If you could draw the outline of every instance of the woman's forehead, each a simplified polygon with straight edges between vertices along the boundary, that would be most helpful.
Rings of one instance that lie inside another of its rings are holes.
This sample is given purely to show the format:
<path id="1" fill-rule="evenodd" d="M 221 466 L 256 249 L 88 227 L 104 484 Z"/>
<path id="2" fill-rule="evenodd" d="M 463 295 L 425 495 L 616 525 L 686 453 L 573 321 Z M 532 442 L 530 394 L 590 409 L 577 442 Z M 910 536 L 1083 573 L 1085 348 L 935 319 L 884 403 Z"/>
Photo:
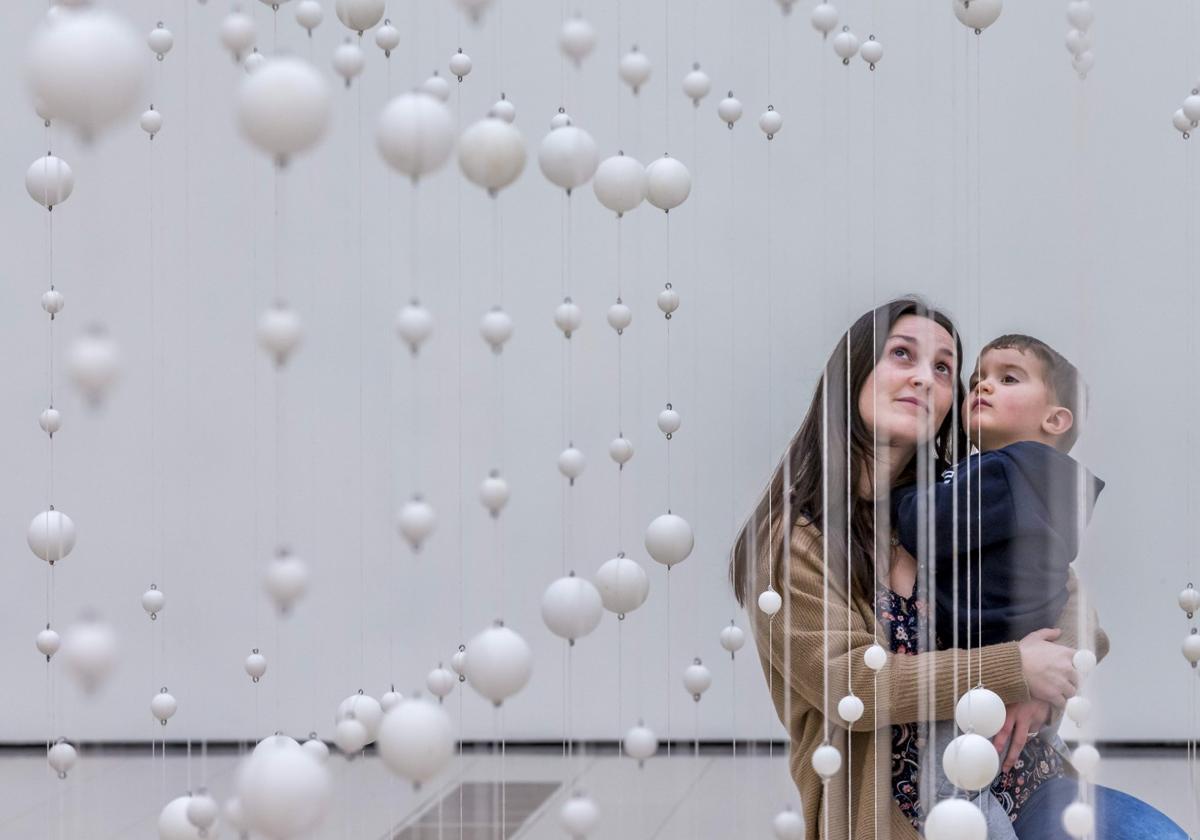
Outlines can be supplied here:
<path id="1" fill-rule="evenodd" d="M 913 314 L 906 314 L 897 319 L 889 334 L 890 337 L 899 337 L 925 344 L 932 344 L 938 351 L 945 350 L 953 355 L 955 347 L 953 337 L 943 326 L 930 318 Z"/>

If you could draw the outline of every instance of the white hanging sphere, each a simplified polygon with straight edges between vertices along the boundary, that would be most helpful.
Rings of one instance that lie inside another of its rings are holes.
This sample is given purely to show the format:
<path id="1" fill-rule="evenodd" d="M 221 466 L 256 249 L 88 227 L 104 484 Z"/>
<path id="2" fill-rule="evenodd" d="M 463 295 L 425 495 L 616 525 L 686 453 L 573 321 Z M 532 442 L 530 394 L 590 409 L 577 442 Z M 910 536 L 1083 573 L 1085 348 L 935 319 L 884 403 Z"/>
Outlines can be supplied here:
<path id="1" fill-rule="evenodd" d="M 573 122 L 569 115 L 565 111 L 560 108 L 550 120 L 550 128 L 551 130 L 572 125 Z"/>
<path id="2" fill-rule="evenodd" d="M 694 64 L 693 69 L 686 74 L 682 81 L 683 92 L 692 100 L 694 105 L 698 106 L 701 100 L 708 95 L 711 90 L 711 81 L 707 73 L 700 69 L 699 64 Z"/>
<path id="3" fill-rule="evenodd" d="M 260 149 L 278 158 L 284 159 L 311 148 L 322 138 L 329 123 L 331 104 L 329 87 L 322 75 L 308 63 L 297 58 L 284 56 L 270 58 L 260 70 L 247 76 L 240 85 L 237 100 L 237 114 L 243 134 Z"/>
<path id="4" fill-rule="evenodd" d="M 767 589 L 759 595 L 757 602 L 758 608 L 765 614 L 769 616 L 773 616 L 778 613 L 782 606 L 782 598 L 779 593 L 772 589 Z"/>
<path id="5" fill-rule="evenodd" d="M 1080 726 L 1084 725 L 1089 718 L 1091 713 L 1092 707 L 1091 701 L 1087 697 L 1079 696 L 1068 698 L 1065 709 L 1066 715 L 1076 724 Z"/>
<path id="6" fill-rule="evenodd" d="M 323 764 L 328 760 L 330 753 L 329 749 L 325 742 L 315 737 L 311 737 L 300 746 L 311 757 Z"/>
<path id="7" fill-rule="evenodd" d="M 208 835 L 202 834 L 200 828 L 192 824 L 188 818 L 188 806 L 193 797 L 189 793 L 172 800 L 161 810 L 157 826 L 159 840 L 200 840 Z"/>
<path id="8" fill-rule="evenodd" d="M 789 808 L 775 815 L 772 825 L 773 832 L 777 840 L 803 840 L 805 824 L 801 815 Z"/>
<path id="9" fill-rule="evenodd" d="M 636 158 L 620 153 L 607 158 L 598 165 L 593 178 L 593 190 L 600 203 L 608 209 L 619 214 L 629 212 L 641 204 L 646 195 L 646 169 Z"/>
<path id="10" fill-rule="evenodd" d="M 672 435 L 677 432 L 681 425 L 681 415 L 671 407 L 660 412 L 657 418 L 657 424 L 659 429 L 666 435 Z"/>
<path id="11" fill-rule="evenodd" d="M 121 17 L 101 9 L 81 9 L 63 17 L 53 25 L 44 25 L 34 34 L 28 55 L 27 76 L 33 97 L 58 118 L 66 121 L 87 135 L 94 134 L 127 114 L 141 97 L 146 71 L 137 34 Z"/>
<path id="12" fill-rule="evenodd" d="M 514 106 L 511 101 L 503 97 L 492 105 L 488 112 L 488 116 L 503 120 L 504 122 L 511 123 L 515 120 L 516 111 Z"/>
<path id="13" fill-rule="evenodd" d="M 972 732 L 985 738 L 992 738 L 1000 731 L 1004 724 L 1006 716 L 1006 709 L 1003 700 L 995 693 L 985 688 L 975 688 L 964 693 L 956 705 L 955 719 L 960 730 L 964 732 Z"/>
<path id="14" fill-rule="evenodd" d="M 157 55 L 160 59 L 171 50 L 174 41 L 172 32 L 168 29 L 160 22 L 157 26 L 148 33 L 146 41 L 151 51 Z"/>
<path id="15" fill-rule="evenodd" d="M 336 723 L 334 742 L 337 747 L 344 755 L 351 756 L 362 751 L 366 747 L 368 734 L 366 728 L 362 722 L 353 718 L 346 718 Z"/>
<path id="16" fill-rule="evenodd" d="M 482 318 L 480 327 L 481 335 L 491 346 L 494 352 L 500 352 L 513 333 L 513 322 L 510 316 L 499 307 L 495 307 L 487 312 Z"/>
<path id="17" fill-rule="evenodd" d="M 1093 781 L 1100 761 L 1100 755 L 1097 749 L 1092 744 L 1081 744 L 1072 752 L 1070 760 L 1072 764 L 1082 777 L 1088 781 Z"/>
<path id="18" fill-rule="evenodd" d="M 827 743 L 817 748 L 812 755 L 811 762 L 814 770 L 825 780 L 832 778 L 841 769 L 842 757 L 837 748 Z"/>
<path id="19" fill-rule="evenodd" d="M 821 3 L 812 10 L 810 21 L 814 29 L 826 36 L 835 28 L 839 20 L 838 13 L 835 7 L 828 3 Z"/>
<path id="20" fill-rule="evenodd" d="M 564 22 L 559 35 L 559 46 L 564 54 L 578 64 L 593 51 L 596 41 L 596 32 L 593 26 L 581 16 L 577 15 L 568 19 Z"/>
<path id="21" fill-rule="evenodd" d="M 872 644 L 864 653 L 864 664 L 873 671 L 877 672 L 881 670 L 886 666 L 887 658 L 887 652 L 883 647 L 877 644 Z"/>
<path id="22" fill-rule="evenodd" d="M 1091 805 L 1083 802 L 1075 801 L 1064 810 L 1062 816 L 1062 824 L 1067 834 L 1074 838 L 1083 838 L 1091 834 L 1095 827 L 1095 818 L 1094 811 Z"/>
<path id="23" fill-rule="evenodd" d="M 1200 634 L 1194 633 L 1190 633 L 1185 639 L 1182 645 L 1182 653 L 1189 663 L 1195 666 L 1200 659 Z M 35 548 L 35 554 L 39 553 Z"/>
<path id="24" fill-rule="evenodd" d="M 447 766 L 454 754 L 455 739 L 449 715 L 439 706 L 420 699 L 408 699 L 403 701 L 384 717 L 380 731 L 378 749 L 382 761 L 393 772 L 415 784 L 420 784 L 431 780 Z"/>
<path id="25" fill-rule="evenodd" d="M 475 690 L 498 705 L 521 690 L 529 681 L 533 665 L 532 651 L 523 638 L 511 629 L 503 626 L 492 626 L 475 636 L 467 645 L 464 669 L 468 681 Z"/>
<path id="26" fill-rule="evenodd" d="M 269 563 L 264 579 L 264 587 L 280 612 L 288 612 L 307 590 L 309 574 L 305 561 L 290 553 L 283 553 Z"/>
<path id="27" fill-rule="evenodd" d="M 45 562 L 54 563 L 66 557 L 74 547 L 76 539 L 76 528 L 70 517 L 58 510 L 49 510 L 38 514 L 31 521 L 27 530 L 27 543 L 34 554 Z"/>
<path id="28" fill-rule="evenodd" d="M 456 675 L 449 670 L 440 666 L 429 672 L 426 678 L 426 685 L 431 694 L 441 699 L 449 695 L 457 682 Z"/>
<path id="29" fill-rule="evenodd" d="M 1082 676 L 1086 676 L 1093 671 L 1097 664 L 1097 658 L 1093 651 L 1086 649 L 1079 649 L 1073 656 L 1072 662 L 1074 667 Z"/>
<path id="30" fill-rule="evenodd" d="M 332 65 L 336 73 L 344 79 L 348 88 L 352 79 L 359 75 L 365 67 L 365 55 L 362 49 L 355 43 L 348 39 L 335 48 L 332 58 Z"/>
<path id="31" fill-rule="evenodd" d="M 1073 59 L 1072 66 L 1081 77 L 1086 77 L 1087 73 L 1093 68 L 1095 61 L 1095 56 L 1090 50 L 1082 53 Z"/>
<path id="32" fill-rule="evenodd" d="M 957 786 L 966 790 L 980 790 L 987 786 L 994 780 L 1000 769 L 1000 761 L 996 748 L 987 738 L 972 732 L 957 737 L 947 745 L 943 754 L 943 767 L 946 777 Z"/>
<path id="33" fill-rule="evenodd" d="M 723 628 L 719 638 L 722 648 L 731 653 L 735 653 L 743 647 L 745 642 L 745 635 L 743 630 L 735 624 L 731 624 Z"/>
<path id="34" fill-rule="evenodd" d="M 631 88 L 634 94 L 638 93 L 640 88 L 650 77 L 652 68 L 649 58 L 635 46 L 631 50 L 623 55 L 620 60 L 618 70 L 620 78 Z"/>
<path id="35" fill-rule="evenodd" d="M 58 157 L 48 154 L 39 157 L 30 165 L 25 178 L 26 189 L 31 198 L 43 206 L 50 208 L 65 201 L 72 193 L 74 185 L 73 173 L 69 165 Z"/>
<path id="36" fill-rule="evenodd" d="M 850 31 L 848 27 L 843 27 L 842 31 L 837 34 L 833 40 L 833 48 L 835 53 L 846 63 L 858 52 L 860 44 L 858 38 Z"/>
<path id="37" fill-rule="evenodd" d="M 39 427 L 49 435 L 52 436 L 61 429 L 62 423 L 61 413 L 57 410 L 52 408 L 46 408 L 39 415 L 38 421 Z"/>
<path id="38" fill-rule="evenodd" d="M 679 294 L 672 288 L 666 288 L 657 295 L 656 302 L 658 308 L 668 316 L 678 309 L 680 302 Z"/>
<path id="39" fill-rule="evenodd" d="M 598 626 L 603 614 L 603 605 L 600 593 L 591 582 L 572 573 L 552 582 L 543 593 L 541 604 L 541 612 L 544 623 L 553 634 L 572 642 L 589 634 Z"/>
<path id="40" fill-rule="evenodd" d="M 294 739 L 289 736 L 278 733 L 265 737 L 258 742 L 251 753 L 256 756 L 261 752 L 266 752 L 274 750 L 284 750 L 299 749 L 301 745 Z"/>
<path id="41" fill-rule="evenodd" d="M 564 476 L 573 481 L 581 475 L 586 466 L 586 459 L 582 451 L 573 446 L 569 446 L 561 452 L 558 458 L 558 469 Z"/>
<path id="42" fill-rule="evenodd" d="M 84 397 L 93 403 L 100 403 L 115 383 L 120 371 L 120 355 L 115 341 L 100 328 L 92 328 L 76 339 L 70 348 L 67 360 L 68 371 L 74 384 L 83 393 Z"/>
<path id="43" fill-rule="evenodd" d="M 258 682 L 265 674 L 267 670 L 267 662 L 265 657 L 256 648 L 244 659 L 244 671 L 251 677 L 254 682 Z"/>
<path id="44" fill-rule="evenodd" d="M 952 0 L 953 11 L 958 20 L 967 27 L 979 31 L 986 29 L 997 20 L 1002 10 L 1002 0 Z"/>
<path id="45" fill-rule="evenodd" d="M 433 506 L 419 496 L 410 500 L 403 505 L 397 516 L 397 527 L 402 536 L 407 540 L 414 551 L 419 551 L 424 543 L 433 532 L 436 525 L 436 514 Z"/>
<path id="46" fill-rule="evenodd" d="M 1182 109 L 1178 109 L 1173 113 L 1172 121 L 1175 128 L 1181 133 L 1188 134 L 1193 127 L 1192 121 L 1188 119 Z M 1197 607 L 1193 607 L 1189 612 L 1194 612 Z"/>
<path id="47" fill-rule="evenodd" d="M 606 318 L 610 326 L 619 333 L 628 328 L 632 320 L 632 310 L 627 305 L 620 301 L 610 306 L 606 314 Z"/>
<path id="48" fill-rule="evenodd" d="M 1068 31 L 1065 42 L 1068 51 L 1074 56 L 1078 56 L 1091 48 L 1091 40 L 1090 36 L 1087 32 L 1076 29 L 1072 29 Z"/>
<path id="49" fill-rule="evenodd" d="M 711 686 L 712 680 L 711 672 L 697 659 L 684 670 L 683 679 L 683 684 L 688 693 L 692 696 L 694 700 L 698 701 L 703 693 Z"/>
<path id="50" fill-rule="evenodd" d="M 382 695 L 379 700 L 381 708 L 385 716 L 390 711 L 398 705 L 404 698 L 402 694 L 394 690 L 390 690 Z"/>
<path id="51" fill-rule="evenodd" d="M 377 46 L 385 52 L 385 56 L 390 57 L 390 53 L 397 48 L 401 40 L 400 31 L 392 24 L 389 19 L 375 31 L 375 42 Z"/>
<path id="52" fill-rule="evenodd" d="M 1066 15 L 1068 23 L 1076 29 L 1083 31 L 1088 30 L 1094 21 L 1094 11 L 1089 0 L 1072 0 L 1067 5 Z"/>
<path id="53" fill-rule="evenodd" d="M 189 797 L 186 810 L 186 816 L 189 823 L 199 829 L 202 837 L 211 837 L 216 835 L 211 830 L 219 817 L 219 807 L 215 799 L 206 793 L 200 792 Z"/>
<path id="54" fill-rule="evenodd" d="M 331 777 L 326 767 L 306 750 L 293 746 L 257 749 L 240 770 L 237 782 L 237 795 L 247 827 L 272 838 L 292 838 L 306 835 L 322 821 L 329 807 L 332 791 Z"/>
<path id="55" fill-rule="evenodd" d="M 526 154 L 523 137 L 515 127 L 504 120 L 496 117 L 486 117 L 471 125 L 463 132 L 459 142 L 459 162 L 461 170 L 469 180 L 493 193 L 514 182 L 524 169 Z"/>
<path id="56" fill-rule="evenodd" d="M 480 489 L 480 499 L 483 504 L 493 516 L 498 516 L 510 498 L 510 489 L 507 481 L 496 474 L 492 474 L 483 480 Z"/>
<path id="57" fill-rule="evenodd" d="M 658 751 L 658 741 L 653 731 L 639 722 L 637 726 L 632 727 L 626 734 L 623 740 L 623 748 L 625 753 L 640 763 L 651 757 Z"/>
<path id="58" fill-rule="evenodd" d="M 669 567 L 685 560 L 694 548 L 694 535 L 690 524 L 678 515 L 667 513 L 653 519 L 645 531 L 644 543 L 648 552 L 655 561 Z"/>
<path id="59" fill-rule="evenodd" d="M 151 712 L 154 717 L 164 724 L 175 714 L 178 708 L 178 704 L 175 698 L 164 689 L 153 695 L 150 705 Z"/>
<path id="60" fill-rule="evenodd" d="M 589 835 L 600 822 L 600 811 L 595 802 L 589 797 L 576 793 L 564 802 L 559 813 L 559 821 L 563 828 L 573 840 L 581 840 Z"/>
<path id="61" fill-rule="evenodd" d="M 648 596 L 649 584 L 648 576 L 640 564 L 628 557 L 619 556 L 606 561 L 595 573 L 595 586 L 598 591 L 604 608 L 619 615 L 624 615 L 635 610 L 643 604 Z"/>
<path id="62" fill-rule="evenodd" d="M 85 691 L 93 691 L 105 680 L 116 664 L 117 646 L 115 633 L 108 624 L 94 620 L 86 619 L 68 627 L 63 638 L 63 655 L 69 671 Z"/>
<path id="63" fill-rule="evenodd" d="M 323 10 L 318 0 L 301 0 L 296 7 L 295 16 L 298 23 L 311 34 L 312 30 L 319 26 L 323 19 Z"/>
<path id="64" fill-rule="evenodd" d="M 770 139 L 781 130 L 783 122 L 782 115 L 776 110 L 771 107 L 759 117 L 759 126 L 763 133 Z"/>
<path id="65" fill-rule="evenodd" d="M 565 337 L 570 338 L 573 332 L 579 329 L 582 323 L 582 310 L 569 297 L 556 307 L 554 315 L 554 320 L 557 327 L 564 333 Z"/>
<path id="66" fill-rule="evenodd" d="M 612 460 L 621 465 L 625 464 L 633 457 L 634 451 L 633 444 L 627 439 L 623 437 L 619 437 L 611 441 L 609 447 L 609 453 Z"/>
<path id="67" fill-rule="evenodd" d="M 419 350 L 421 345 L 429 338 L 433 331 L 434 321 L 432 314 L 423 306 L 419 302 L 414 300 L 402 307 L 396 318 L 396 332 L 409 346 L 411 353 L 416 354 Z"/>
<path id="68" fill-rule="evenodd" d="M 1182 110 L 1187 117 L 1193 124 L 1200 120 L 1200 94 L 1193 93 L 1186 97 L 1183 103 Z"/>
<path id="69" fill-rule="evenodd" d="M 981 810 L 968 800 L 951 798 L 937 803 L 929 812 L 925 826 L 925 840 L 986 840 L 988 833 L 987 821 Z"/>
<path id="70" fill-rule="evenodd" d="M 227 800 L 222 810 L 225 821 L 233 830 L 240 832 L 239 837 L 247 834 L 249 830 L 240 800 L 235 796 Z"/>
<path id="71" fill-rule="evenodd" d="M 1181 591 L 1178 598 L 1178 603 L 1181 609 L 1186 612 L 1191 613 L 1197 612 L 1200 608 L 1200 591 L 1190 585 Z"/>
<path id="72" fill-rule="evenodd" d="M 741 102 L 733 96 L 732 91 L 730 91 L 728 96 L 720 101 L 717 107 L 717 113 L 720 119 L 724 122 L 731 128 L 743 114 L 743 107 Z"/>
<path id="73" fill-rule="evenodd" d="M 457 4 L 462 11 L 468 15 L 473 22 L 478 22 L 484 11 L 491 2 L 491 0 L 456 0 Z"/>
<path id="74" fill-rule="evenodd" d="M 460 49 L 450 57 L 448 66 L 451 73 L 457 77 L 460 81 L 471 72 L 473 65 L 471 58 Z"/>
<path id="75" fill-rule="evenodd" d="M 61 644 L 61 640 L 59 634 L 49 627 L 42 629 L 37 635 L 35 642 L 37 650 L 49 660 L 59 649 Z"/>
<path id="76" fill-rule="evenodd" d="M 336 716 L 337 723 L 349 719 L 354 719 L 363 724 L 366 732 L 366 744 L 374 742 L 377 738 L 383 714 L 381 704 L 374 697 L 361 693 L 356 693 L 344 699 L 338 708 Z"/>
<path id="77" fill-rule="evenodd" d="M 144 611 L 153 617 L 165 607 L 165 594 L 155 586 L 153 586 L 144 592 L 141 597 L 141 604 Z"/>
<path id="78" fill-rule="evenodd" d="M 856 696 L 852 695 L 847 695 L 840 700 L 837 707 L 839 716 L 847 722 L 852 724 L 861 719 L 864 712 L 864 705 L 862 700 Z"/>
<path id="79" fill-rule="evenodd" d="M 74 767 L 78 759 L 78 755 L 75 747 L 65 740 L 60 740 L 48 749 L 47 760 L 52 769 L 56 771 L 60 778 L 65 778 L 67 773 Z"/>
<path id="80" fill-rule="evenodd" d="M 860 55 L 872 70 L 881 60 L 883 56 L 883 48 L 881 43 L 872 35 L 860 46 Z"/>
<path id="81" fill-rule="evenodd" d="M 444 103 L 449 100 L 450 92 L 450 84 L 446 79 L 440 76 L 436 70 L 431 76 L 427 77 L 420 87 L 420 91 L 425 93 L 439 100 Z"/>
<path id="82" fill-rule="evenodd" d="M 242 65 L 247 74 L 250 74 L 259 71 L 266 63 L 266 56 L 259 51 L 256 46 L 251 52 L 247 53 L 242 61 Z"/>
<path id="83" fill-rule="evenodd" d="M 451 667 L 459 676 L 461 681 L 465 681 L 465 667 L 466 659 L 465 646 L 460 645 L 459 649 L 455 651 L 451 658 Z"/>
<path id="84" fill-rule="evenodd" d="M 335 7 L 335 12 L 340 21 L 349 29 L 360 34 L 374 26 L 382 19 L 385 11 L 385 0 L 336 0 Z"/>
<path id="85" fill-rule="evenodd" d="M 139 124 L 143 131 L 144 131 L 152 137 L 161 131 L 163 120 L 161 113 L 152 108 L 143 112 L 139 120 Z"/>
<path id="86" fill-rule="evenodd" d="M 273 359 L 277 365 L 284 365 L 300 343 L 303 336 L 301 320 L 298 314 L 284 303 L 278 302 L 265 311 L 259 319 L 257 329 L 257 338 L 260 345 Z"/>
<path id="87" fill-rule="evenodd" d="M 256 41 L 255 23 L 252 17 L 245 13 L 238 10 L 233 10 L 222 19 L 219 32 L 222 44 L 231 52 L 235 60 L 240 60 L 243 55 L 250 51 Z"/>
<path id="88" fill-rule="evenodd" d="M 547 179 L 557 186 L 570 190 L 577 188 L 588 181 L 598 168 L 598 155 L 596 143 L 588 132 L 572 124 L 553 129 L 543 138 L 538 155 L 539 167 Z"/>
<path id="89" fill-rule="evenodd" d="M 684 164 L 665 154 L 651 162 L 646 168 L 647 187 L 646 198 L 654 206 L 665 211 L 672 209 L 683 203 L 690 193 L 692 180 L 690 173 Z"/>
<path id="90" fill-rule="evenodd" d="M 41 300 L 42 307 L 46 312 L 52 316 L 61 312 L 65 305 L 65 299 L 61 292 L 55 289 L 50 289 L 43 293 Z"/>

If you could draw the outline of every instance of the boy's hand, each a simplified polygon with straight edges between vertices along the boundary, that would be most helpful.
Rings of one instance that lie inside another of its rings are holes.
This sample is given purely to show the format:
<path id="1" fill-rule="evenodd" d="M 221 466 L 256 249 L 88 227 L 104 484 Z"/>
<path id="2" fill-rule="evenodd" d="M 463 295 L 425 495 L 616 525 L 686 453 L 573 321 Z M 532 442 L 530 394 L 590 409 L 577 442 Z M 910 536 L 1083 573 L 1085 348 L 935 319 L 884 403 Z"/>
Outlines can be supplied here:
<path id="1" fill-rule="evenodd" d="M 1042 700 L 1030 700 L 1019 703 L 1009 704 L 1006 708 L 1006 719 L 1001 729 L 993 739 L 993 744 L 1002 758 L 1001 772 L 1006 773 L 1012 769 L 1019 757 L 1029 737 L 1036 735 L 1038 730 L 1051 719 L 1051 706 Z"/>

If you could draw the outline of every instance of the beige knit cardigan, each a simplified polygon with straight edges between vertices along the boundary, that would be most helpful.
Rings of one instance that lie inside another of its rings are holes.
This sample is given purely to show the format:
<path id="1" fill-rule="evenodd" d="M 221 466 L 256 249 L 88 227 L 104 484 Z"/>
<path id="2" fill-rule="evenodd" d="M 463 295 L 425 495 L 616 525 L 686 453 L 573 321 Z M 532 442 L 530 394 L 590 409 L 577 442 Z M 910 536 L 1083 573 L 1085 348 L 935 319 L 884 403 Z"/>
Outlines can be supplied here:
<path id="1" fill-rule="evenodd" d="M 961 651 L 936 651 L 914 654 L 889 654 L 887 664 L 877 675 L 863 664 L 863 653 L 874 642 L 875 606 L 856 595 L 852 600 L 847 634 L 846 597 L 830 575 L 827 643 L 829 654 L 829 739 L 843 757 L 842 771 L 825 785 L 811 767 L 811 755 L 824 741 L 822 638 L 824 634 L 822 534 L 803 519 L 792 527 L 789 580 L 781 580 L 782 571 L 777 568 L 773 584 L 784 600 L 784 608 L 771 619 L 752 605 L 750 611 L 752 630 L 776 711 L 790 735 L 790 771 L 800 794 L 807 840 L 840 840 L 851 837 L 866 840 L 919 840 L 919 835 L 891 795 L 891 724 L 953 718 L 955 659 L 960 693 L 967 688 L 968 657 Z M 1008 704 L 1030 699 L 1017 642 L 1004 642 L 972 651 L 973 682 L 978 680 L 981 665 L 985 684 Z M 1072 574 L 1071 595 L 1059 622 L 1062 644 L 1078 648 L 1076 626 L 1078 590 Z M 858 722 L 848 726 L 836 712 L 837 701 L 847 694 L 848 678 L 866 710 Z M 1098 660 L 1108 652 L 1108 640 L 1089 610 L 1089 626 Z M 764 588 L 768 577 L 768 552 L 760 552 L 756 573 Z M 888 631 L 880 624 L 877 637 L 887 649 Z"/>

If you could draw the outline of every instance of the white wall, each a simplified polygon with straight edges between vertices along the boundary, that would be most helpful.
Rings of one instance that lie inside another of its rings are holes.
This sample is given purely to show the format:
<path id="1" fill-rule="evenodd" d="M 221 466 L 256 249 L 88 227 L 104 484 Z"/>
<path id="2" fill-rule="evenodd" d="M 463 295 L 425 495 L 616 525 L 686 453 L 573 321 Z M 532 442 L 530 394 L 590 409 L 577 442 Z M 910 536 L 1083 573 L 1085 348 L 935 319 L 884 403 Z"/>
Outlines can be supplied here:
<path id="1" fill-rule="evenodd" d="M 286 373 L 282 482 L 276 486 L 273 373 L 251 340 L 253 321 L 274 296 L 270 166 L 237 137 L 229 97 L 240 75 L 215 39 L 225 2 L 187 3 L 181 0 L 116 4 L 145 31 L 161 18 L 176 32 L 176 50 L 151 68 L 164 130 L 151 147 L 132 120 L 88 150 L 56 128 L 52 146 L 76 168 L 76 194 L 55 213 L 55 276 L 68 306 L 56 325 L 56 358 L 89 321 L 107 323 L 125 351 L 124 379 L 104 413 L 88 413 L 58 374 L 65 428 L 55 440 L 55 503 L 79 524 L 79 546 L 55 573 L 54 620 L 61 627 L 91 606 L 119 630 L 122 666 L 101 697 L 86 703 L 64 679 L 48 709 L 46 671 L 31 643 L 46 615 L 47 568 L 24 545 L 26 523 L 47 502 L 47 445 L 34 420 L 46 401 L 46 324 L 37 299 L 46 284 L 45 215 L 24 195 L 22 172 L 47 144 L 24 91 L 21 56 L 42 4 L 15 4 L 0 31 L 4 246 L 0 251 L 0 351 L 5 377 L 0 545 L 0 658 L 5 671 L 0 741 L 38 741 L 49 735 L 133 740 L 162 734 L 146 710 L 152 692 L 167 684 L 181 703 L 170 737 L 247 738 L 274 729 L 330 732 L 335 702 L 356 690 L 411 689 L 464 638 L 501 614 L 535 646 L 535 678 L 503 713 L 510 738 L 562 737 L 564 646 L 540 624 L 540 592 L 561 570 L 562 341 L 550 317 L 561 296 L 562 199 L 530 162 L 521 181 L 502 194 L 504 301 L 518 328 L 499 369 L 477 334 L 477 318 L 495 301 L 488 200 L 450 166 L 423 184 L 417 222 L 422 296 L 439 321 L 417 376 L 391 333 L 394 308 L 408 295 L 410 185 L 387 172 L 373 150 L 373 123 L 388 91 L 388 64 L 368 40 L 368 70 L 353 90 L 337 90 L 335 122 L 323 146 L 294 164 L 283 188 L 282 286 L 306 320 L 307 342 Z M 727 739 L 734 730 L 730 665 L 716 634 L 737 613 L 724 580 L 729 537 L 803 414 L 819 365 L 853 315 L 891 294 L 915 290 L 954 311 L 972 345 L 1005 330 L 1044 336 L 1086 368 L 1095 412 L 1080 454 L 1109 483 L 1097 511 L 1085 573 L 1114 650 L 1094 679 L 1100 739 L 1185 739 L 1191 675 L 1176 651 L 1187 627 L 1173 600 L 1194 566 L 1189 488 L 1192 362 L 1185 151 L 1169 120 L 1191 81 L 1184 20 L 1148 20 L 1134 4 L 1098 4 L 1095 71 L 1082 89 L 1069 69 L 1062 4 L 1013 4 L 979 42 L 955 22 L 947 4 L 840 3 L 856 33 L 877 32 L 887 51 L 879 70 L 840 66 L 807 24 L 807 7 L 784 19 L 772 3 L 671 4 L 669 88 L 661 1 L 624 4 L 618 43 L 615 4 L 582 4 L 601 37 L 581 74 L 561 69 L 554 42 L 561 14 L 550 4 L 503 2 L 503 81 L 496 79 L 492 15 L 481 32 L 459 24 L 449 2 L 393 14 L 405 37 L 389 71 L 395 92 L 411 86 L 462 44 L 477 66 L 458 91 L 464 121 L 480 115 L 503 88 L 533 153 L 560 102 L 609 155 L 619 147 L 645 161 L 669 148 L 697 177 L 691 199 L 671 216 L 670 271 L 684 304 L 671 324 L 673 398 L 685 421 L 672 446 L 672 506 L 696 525 L 697 551 L 672 573 L 669 623 L 664 572 L 644 555 L 640 531 L 666 504 L 665 445 L 653 422 L 666 397 L 665 325 L 653 302 L 666 277 L 663 214 L 642 208 L 625 218 L 624 295 L 636 313 L 625 339 L 624 425 L 638 452 L 626 472 L 623 538 L 617 538 L 616 470 L 604 451 L 617 430 L 616 339 L 602 317 L 616 293 L 615 224 L 586 188 L 573 197 L 573 294 L 587 318 L 574 343 L 574 439 L 590 460 L 575 489 L 569 565 L 588 575 L 622 545 L 652 573 L 651 600 L 625 622 L 621 658 L 613 618 L 574 649 L 573 735 L 611 739 L 640 716 L 672 737 L 691 737 L 695 718 L 678 676 L 693 655 L 712 666 L 716 683 L 699 708 L 700 735 Z M 277 627 L 258 582 L 273 546 L 276 491 L 287 538 L 310 563 L 313 589 L 292 619 Z M 415 469 L 441 520 L 429 548 L 415 561 L 390 526 L 395 501 L 413 490 Z M 750 647 L 737 661 L 737 736 L 781 736 Z M 475 487 L 499 456 L 515 492 L 502 521 L 504 586 Z M 654 60 L 654 76 L 636 101 L 615 79 L 617 48 L 636 41 Z M 714 93 L 696 113 L 677 87 L 694 57 L 714 78 Z M 772 102 L 786 121 L 770 152 L 754 121 L 766 105 L 769 37 Z M 492 737 L 491 709 L 468 691 L 463 736 Z M 329 4 L 311 47 L 322 69 L 342 32 Z M 718 95 L 732 86 L 748 114 L 732 133 L 713 114 Z M 311 48 L 286 4 L 278 14 L 279 45 L 306 55 Z M 167 611 L 151 626 L 137 600 L 152 580 L 168 594 Z M 265 650 L 272 670 L 256 689 L 240 670 L 251 646 Z M 250 2 L 265 50 L 272 44 L 270 8 Z M 981 160 L 982 227 L 975 224 L 975 161 Z M 877 161 L 872 166 L 871 91 L 877 96 Z M 982 45 L 982 97 L 975 99 L 976 44 Z M 494 415 L 497 372 L 504 388 L 504 414 Z"/>

